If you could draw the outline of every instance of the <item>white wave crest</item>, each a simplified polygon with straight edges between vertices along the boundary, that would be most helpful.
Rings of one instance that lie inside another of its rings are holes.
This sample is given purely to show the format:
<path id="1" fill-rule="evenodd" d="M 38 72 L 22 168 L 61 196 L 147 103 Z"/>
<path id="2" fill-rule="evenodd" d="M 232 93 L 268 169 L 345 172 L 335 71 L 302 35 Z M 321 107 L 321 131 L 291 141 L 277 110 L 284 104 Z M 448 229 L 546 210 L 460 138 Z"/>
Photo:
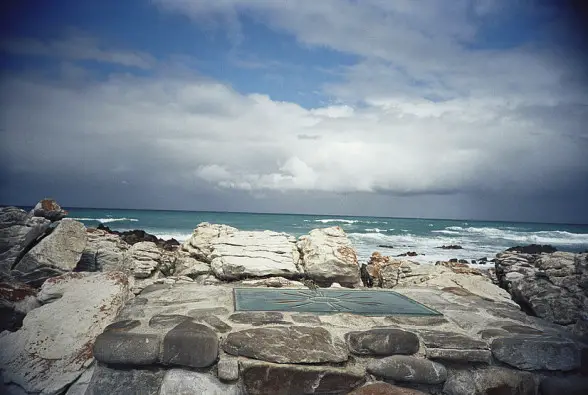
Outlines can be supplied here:
<path id="1" fill-rule="evenodd" d="M 192 234 L 191 233 L 175 232 L 147 232 L 152 234 L 161 239 L 166 240 L 175 239 L 180 242 L 184 242 L 190 238 Z"/>
<path id="2" fill-rule="evenodd" d="M 385 229 L 373 228 L 368 228 L 364 230 L 367 232 L 372 232 L 381 233 L 386 231 Z"/>
<path id="3" fill-rule="evenodd" d="M 532 244 L 532 243 L 541 244 L 567 245 L 584 244 L 588 244 L 588 234 L 584 233 L 575 233 L 557 230 L 551 231 L 538 231 L 532 232 L 516 231 L 511 227 L 503 229 L 488 227 L 469 227 L 465 228 L 457 226 L 452 226 L 442 230 L 436 230 L 431 232 L 460 236 L 475 236 L 489 239 L 510 241 L 514 242 Z"/>
<path id="4" fill-rule="evenodd" d="M 73 217 L 70 219 L 81 221 L 94 221 L 103 223 L 120 222 L 124 221 L 133 222 L 137 222 L 140 220 L 133 218 L 98 218 L 78 217 Z"/>
<path id="5" fill-rule="evenodd" d="M 318 219 L 313 222 L 330 223 L 335 222 L 351 224 L 356 223 L 361 221 L 357 220 L 341 219 L 340 219 Z"/>

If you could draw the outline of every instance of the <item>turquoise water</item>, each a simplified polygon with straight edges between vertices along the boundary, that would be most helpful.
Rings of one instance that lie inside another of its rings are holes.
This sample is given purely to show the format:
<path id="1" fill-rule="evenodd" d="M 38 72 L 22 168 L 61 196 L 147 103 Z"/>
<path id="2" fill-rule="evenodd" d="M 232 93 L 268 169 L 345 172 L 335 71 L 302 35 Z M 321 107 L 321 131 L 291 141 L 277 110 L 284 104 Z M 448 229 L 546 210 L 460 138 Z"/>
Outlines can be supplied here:
<path id="1" fill-rule="evenodd" d="M 175 238 L 180 241 L 187 239 L 198 224 L 202 222 L 219 223 L 230 225 L 242 230 L 270 230 L 289 233 L 298 236 L 308 233 L 311 229 L 338 225 L 342 227 L 349 236 L 358 252 L 361 260 L 365 261 L 373 251 L 377 250 L 388 255 L 395 255 L 409 251 L 415 251 L 423 255 L 411 258 L 416 261 L 427 262 L 451 258 L 468 259 L 491 258 L 497 253 L 511 246 L 535 243 L 553 245 L 563 251 L 583 251 L 588 249 L 588 225 L 574 225 L 447 220 L 391 218 L 341 216 L 201 212 L 136 210 L 92 209 L 75 209 L 69 209 L 70 218 L 78 219 L 87 226 L 96 226 L 101 223 L 118 230 L 142 229 L 163 238 Z M 462 250 L 442 250 L 435 247 L 457 243 L 465 248 Z M 393 249 L 378 247 L 380 245 L 393 245 Z"/>

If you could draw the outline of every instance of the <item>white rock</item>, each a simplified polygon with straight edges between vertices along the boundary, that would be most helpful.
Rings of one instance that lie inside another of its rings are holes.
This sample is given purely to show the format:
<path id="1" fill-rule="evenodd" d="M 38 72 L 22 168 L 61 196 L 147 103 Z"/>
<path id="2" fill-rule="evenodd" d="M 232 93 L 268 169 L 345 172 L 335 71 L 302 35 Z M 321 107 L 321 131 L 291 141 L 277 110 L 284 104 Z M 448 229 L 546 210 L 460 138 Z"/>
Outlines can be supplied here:
<path id="1" fill-rule="evenodd" d="M 131 246 L 128 251 L 128 257 L 132 262 L 130 265 L 135 278 L 141 279 L 150 277 L 157 269 L 160 264 L 162 255 L 156 244 L 152 242 L 140 242 Z"/>
<path id="2" fill-rule="evenodd" d="M 169 369 L 165 375 L 160 390 L 159 395 L 192 395 L 196 394 L 209 395 L 239 395 L 241 392 L 236 385 L 224 384 L 213 376 L 209 374 L 179 369 Z"/>
<path id="3" fill-rule="evenodd" d="M 225 225 L 212 224 L 205 222 L 198 225 L 191 237 L 182 244 L 181 249 L 189 253 L 192 257 L 210 263 L 212 259 L 210 258 L 213 248 L 212 244 L 220 237 L 229 235 L 238 231 L 238 229 Z"/>
<path id="4" fill-rule="evenodd" d="M 194 279 L 200 275 L 210 273 L 211 269 L 209 264 L 197 260 L 189 256 L 190 255 L 179 254 L 176 259 L 174 275 L 179 276 L 186 276 Z"/>
<path id="5" fill-rule="evenodd" d="M 300 270 L 296 265 L 299 257 L 294 255 L 295 245 L 289 235 L 270 231 L 256 232 L 239 231 L 220 237 L 213 243 L 213 252 L 209 255 L 212 259 L 211 268 L 217 277 L 224 280 L 231 280 L 249 277 L 280 276 L 290 278 L 300 275 Z"/>
<path id="6" fill-rule="evenodd" d="M 0 337 L 0 368 L 5 382 L 17 384 L 28 392 L 50 395 L 60 393 L 70 384 L 76 380 L 92 361 L 92 346 L 95 339 L 115 317 L 129 296 L 129 285 L 125 274 L 118 272 L 106 273 L 70 273 L 47 280 L 43 285 L 37 297 L 46 304 L 31 311 L 24 319 L 22 328 L 15 332 L 7 333 Z"/>
<path id="7" fill-rule="evenodd" d="M 315 229 L 310 232 L 309 235 L 300 237 L 297 245 L 302 254 L 302 259 L 305 273 L 312 279 L 320 283 L 325 282 L 330 283 L 337 282 L 343 285 L 355 285 L 360 281 L 357 255 L 345 233 L 340 227 L 333 227 L 322 229 Z"/>

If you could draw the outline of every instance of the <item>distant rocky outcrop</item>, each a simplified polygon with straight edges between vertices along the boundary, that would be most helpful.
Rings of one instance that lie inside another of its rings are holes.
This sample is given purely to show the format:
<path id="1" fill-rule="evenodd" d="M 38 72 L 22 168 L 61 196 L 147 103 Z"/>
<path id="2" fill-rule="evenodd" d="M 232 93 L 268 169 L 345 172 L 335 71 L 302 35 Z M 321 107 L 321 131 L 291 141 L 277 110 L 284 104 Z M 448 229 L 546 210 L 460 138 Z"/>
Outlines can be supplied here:
<path id="1" fill-rule="evenodd" d="M 513 252 L 525 254 L 534 254 L 549 253 L 553 253 L 557 251 L 557 249 L 550 245 L 545 245 L 532 244 L 524 246 L 518 246 L 512 247 L 507 249 L 506 252 Z"/>
<path id="2" fill-rule="evenodd" d="M 463 247 L 459 245 L 443 245 L 439 247 L 436 248 L 443 249 L 449 249 L 454 250 L 459 249 L 463 249 Z"/>
<path id="3" fill-rule="evenodd" d="M 577 254 L 565 252 L 542 253 L 532 254 L 512 250 L 496 255 L 496 273 L 499 285 L 510 293 L 513 299 L 529 314 L 543 318 L 551 322 L 569 327 L 575 333 L 588 336 L 588 254 Z M 536 245 L 529 248 L 521 248 L 522 251 L 537 251 Z"/>
<path id="4" fill-rule="evenodd" d="M 154 243 L 159 247 L 165 250 L 172 251 L 176 249 L 180 244 L 177 240 L 173 238 L 166 240 L 157 237 L 142 230 L 118 231 L 110 229 L 109 227 L 99 223 L 97 229 L 104 231 L 108 233 L 118 235 L 122 240 L 131 245 L 141 242 L 150 242 Z"/>

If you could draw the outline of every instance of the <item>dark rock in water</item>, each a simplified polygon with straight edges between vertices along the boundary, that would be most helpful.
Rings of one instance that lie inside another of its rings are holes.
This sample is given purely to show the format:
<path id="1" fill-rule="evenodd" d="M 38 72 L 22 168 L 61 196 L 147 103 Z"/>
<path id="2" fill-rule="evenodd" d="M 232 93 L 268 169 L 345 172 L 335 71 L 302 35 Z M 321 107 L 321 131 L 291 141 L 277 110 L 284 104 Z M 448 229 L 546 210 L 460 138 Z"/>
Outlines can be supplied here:
<path id="1" fill-rule="evenodd" d="M 477 264 L 477 261 L 473 259 L 471 260 L 471 264 Z"/>
<path id="2" fill-rule="evenodd" d="M 405 253 L 397 255 L 396 256 L 398 257 L 411 256 L 411 257 L 419 255 L 418 253 L 413 251 L 410 251 Z"/>
<path id="3" fill-rule="evenodd" d="M 452 258 L 448 260 L 450 261 L 448 262 L 454 263 L 458 263 L 458 259 L 456 258 Z"/>
<path id="4" fill-rule="evenodd" d="M 459 261 L 458 259 L 458 263 L 467 264 L 468 264 L 468 261 L 464 259 L 460 259 Z"/>
<path id="5" fill-rule="evenodd" d="M 556 248 L 550 245 L 544 245 L 532 244 L 525 246 L 517 246 L 509 248 L 505 251 L 511 252 L 515 252 L 528 254 L 532 254 L 551 253 L 558 251 Z"/>
<path id="6" fill-rule="evenodd" d="M 68 215 L 67 211 L 61 208 L 59 204 L 53 199 L 44 199 L 38 202 L 32 211 L 32 215 L 36 217 L 42 217 L 47 219 L 53 222 L 58 221 L 62 219 Z"/>
<path id="7" fill-rule="evenodd" d="M 360 269 L 360 275 L 362 282 L 364 286 L 369 288 L 373 287 L 373 279 L 369 273 L 367 267 L 369 267 L 365 264 L 362 264 L 361 268 Z"/>
<path id="8" fill-rule="evenodd" d="M 437 248 L 444 249 L 450 249 L 454 250 L 459 249 L 463 249 L 463 247 L 459 245 L 442 245 L 441 247 L 437 247 Z"/>
<path id="9" fill-rule="evenodd" d="M 479 262 L 486 262 L 488 261 L 487 257 L 483 257 L 479 259 Z"/>
<path id="10" fill-rule="evenodd" d="M 146 241 L 155 243 L 159 247 L 165 250 L 172 251 L 176 249 L 180 244 L 176 239 L 165 240 L 157 237 L 142 230 L 120 231 L 113 230 L 103 224 L 99 224 L 97 229 L 105 231 L 109 233 L 118 235 L 127 243 L 131 245 L 141 242 Z"/>
<path id="11" fill-rule="evenodd" d="M 379 248 L 382 248 L 393 249 L 394 247 L 390 245 L 378 245 Z"/>

